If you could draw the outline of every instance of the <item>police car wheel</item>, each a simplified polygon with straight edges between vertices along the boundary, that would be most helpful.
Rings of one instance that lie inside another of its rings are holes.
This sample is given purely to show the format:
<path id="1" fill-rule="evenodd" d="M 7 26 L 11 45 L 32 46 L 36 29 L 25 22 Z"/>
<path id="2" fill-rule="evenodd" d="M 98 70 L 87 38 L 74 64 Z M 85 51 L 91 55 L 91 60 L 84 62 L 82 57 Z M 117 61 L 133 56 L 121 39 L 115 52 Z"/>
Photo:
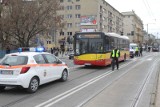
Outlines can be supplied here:
<path id="1" fill-rule="evenodd" d="M 67 80 L 68 76 L 68 74 L 67 70 L 64 70 L 62 73 L 62 77 L 61 75 L 60 81 L 62 81 L 62 82 Z"/>
<path id="2" fill-rule="evenodd" d="M 33 77 L 30 82 L 28 89 L 27 87 L 27 92 L 32 93 L 36 92 L 38 90 L 39 84 L 39 79 L 37 77 Z"/>
<path id="3" fill-rule="evenodd" d="M 5 86 L 0 86 L 0 91 L 3 91 L 5 88 Z"/>

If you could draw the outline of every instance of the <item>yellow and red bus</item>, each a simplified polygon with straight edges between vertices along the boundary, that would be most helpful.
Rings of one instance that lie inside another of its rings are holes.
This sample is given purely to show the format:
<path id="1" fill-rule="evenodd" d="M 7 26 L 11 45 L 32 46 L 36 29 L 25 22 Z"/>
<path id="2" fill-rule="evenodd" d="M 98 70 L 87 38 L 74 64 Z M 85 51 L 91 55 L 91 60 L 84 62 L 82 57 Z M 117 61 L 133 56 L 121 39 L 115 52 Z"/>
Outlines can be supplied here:
<path id="1" fill-rule="evenodd" d="M 124 61 L 129 58 L 129 38 L 126 36 L 122 36 L 118 34 L 114 33 L 96 32 L 79 32 L 74 35 L 74 64 L 77 65 L 84 65 L 89 66 L 87 65 L 98 66 L 106 66 L 111 64 L 110 54 L 114 47 L 117 47 L 120 51 L 121 54 L 120 55 L 119 61 Z"/>

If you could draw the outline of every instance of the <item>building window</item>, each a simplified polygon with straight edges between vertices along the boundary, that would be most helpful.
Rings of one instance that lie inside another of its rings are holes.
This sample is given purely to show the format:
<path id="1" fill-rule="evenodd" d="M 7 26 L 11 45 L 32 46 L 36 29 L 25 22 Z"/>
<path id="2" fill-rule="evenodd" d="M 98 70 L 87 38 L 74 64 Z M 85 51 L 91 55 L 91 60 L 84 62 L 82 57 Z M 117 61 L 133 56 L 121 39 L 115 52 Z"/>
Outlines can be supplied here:
<path id="1" fill-rule="evenodd" d="M 75 8 L 76 10 L 80 10 L 81 6 L 80 5 L 76 5 Z"/>
<path id="2" fill-rule="evenodd" d="M 60 0 L 61 3 L 65 1 L 64 0 Z"/>
<path id="3" fill-rule="evenodd" d="M 76 2 L 79 2 L 81 0 L 76 0 Z"/>
<path id="4" fill-rule="evenodd" d="M 64 33 L 61 28 L 61 31 L 59 33 L 60 36 L 64 36 Z"/>
<path id="5" fill-rule="evenodd" d="M 82 16 L 80 14 L 76 14 L 75 16 L 76 18 L 80 18 Z"/>
<path id="6" fill-rule="evenodd" d="M 72 32 L 67 32 L 68 36 L 72 35 Z"/>
<path id="7" fill-rule="evenodd" d="M 67 27 L 70 28 L 72 27 L 72 23 L 67 23 Z"/>
<path id="8" fill-rule="evenodd" d="M 72 6 L 67 6 L 67 10 L 72 10 Z"/>
<path id="9" fill-rule="evenodd" d="M 47 41 L 47 44 L 51 44 L 51 41 Z"/>
<path id="10" fill-rule="evenodd" d="M 64 10 L 64 6 L 60 6 L 60 10 Z"/>
<path id="11" fill-rule="evenodd" d="M 67 18 L 71 19 L 69 18 L 72 18 L 72 14 L 68 14 L 67 17 Z"/>
<path id="12" fill-rule="evenodd" d="M 76 27 L 80 27 L 80 23 L 75 23 Z"/>

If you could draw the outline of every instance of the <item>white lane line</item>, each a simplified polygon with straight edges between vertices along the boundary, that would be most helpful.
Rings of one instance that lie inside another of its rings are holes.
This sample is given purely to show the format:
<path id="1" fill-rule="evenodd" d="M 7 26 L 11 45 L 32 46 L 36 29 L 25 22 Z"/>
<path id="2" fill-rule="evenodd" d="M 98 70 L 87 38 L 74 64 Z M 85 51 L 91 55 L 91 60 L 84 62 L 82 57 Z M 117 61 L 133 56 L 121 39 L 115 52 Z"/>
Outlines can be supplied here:
<path id="1" fill-rule="evenodd" d="M 77 90 L 79 91 L 79 89 L 84 89 L 82 87 L 90 85 L 91 83 L 95 81 L 101 79 L 99 78 L 103 78 L 103 77 L 112 73 L 114 72 L 112 71 L 113 72 L 110 71 L 108 72 L 107 72 L 101 75 L 90 80 L 75 87 L 63 93 L 58 95 L 55 97 L 51 98 L 51 99 L 40 104 L 34 107 L 39 107 L 43 106 L 44 107 L 44 105 L 45 105 L 50 102 L 51 102 L 60 97 L 63 97 L 67 94 L 73 91 L 75 94 L 74 90 Z M 77 92 L 78 91 L 76 91 L 76 92 Z M 61 100 L 62 100 L 62 99 L 61 98 Z M 59 101 L 60 101 L 60 100 L 59 99 Z"/>
<path id="2" fill-rule="evenodd" d="M 149 58 L 146 60 L 150 61 L 154 58 Z"/>
<path id="3" fill-rule="evenodd" d="M 58 102 L 71 95 L 77 92 L 90 85 L 103 78 L 106 77 L 106 76 L 112 74 L 110 73 L 114 73 L 112 72 L 109 73 L 101 77 L 96 79 L 89 83 L 79 88 L 80 89 L 75 90 L 72 92 L 58 99 L 53 102 L 52 102 L 45 106 L 43 107 L 49 107 Z"/>

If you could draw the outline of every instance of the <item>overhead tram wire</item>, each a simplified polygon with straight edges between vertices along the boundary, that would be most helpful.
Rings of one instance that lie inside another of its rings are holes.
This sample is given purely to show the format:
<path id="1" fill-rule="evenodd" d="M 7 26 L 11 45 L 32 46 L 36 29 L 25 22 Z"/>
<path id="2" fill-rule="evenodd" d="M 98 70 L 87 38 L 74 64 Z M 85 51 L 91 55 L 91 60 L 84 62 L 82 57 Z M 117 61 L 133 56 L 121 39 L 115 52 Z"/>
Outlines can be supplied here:
<path id="1" fill-rule="evenodd" d="M 145 6 L 149 15 L 151 15 L 149 16 L 154 18 L 152 19 L 155 19 L 156 22 L 156 19 L 152 11 L 152 9 L 151 9 L 149 4 L 147 0 L 143 0 Z"/>
<path id="2" fill-rule="evenodd" d="M 156 19 L 152 10 L 150 7 L 150 6 L 147 0 L 145 0 L 148 6 L 152 16 L 153 16 L 153 17 L 156 22 Z"/>

